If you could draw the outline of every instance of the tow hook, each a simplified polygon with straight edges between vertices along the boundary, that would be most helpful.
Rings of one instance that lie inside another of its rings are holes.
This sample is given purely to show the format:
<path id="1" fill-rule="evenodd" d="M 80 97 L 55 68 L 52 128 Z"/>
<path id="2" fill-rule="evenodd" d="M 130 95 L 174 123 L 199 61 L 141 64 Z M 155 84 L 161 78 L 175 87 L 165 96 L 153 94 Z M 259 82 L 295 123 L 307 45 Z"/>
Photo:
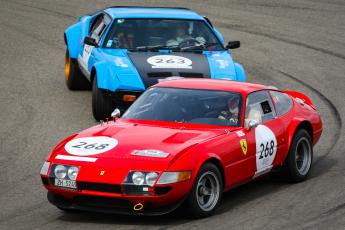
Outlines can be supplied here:
<path id="1" fill-rule="evenodd" d="M 138 203 L 134 205 L 133 208 L 134 211 L 138 211 L 142 210 L 144 206 L 143 205 L 142 203 Z"/>

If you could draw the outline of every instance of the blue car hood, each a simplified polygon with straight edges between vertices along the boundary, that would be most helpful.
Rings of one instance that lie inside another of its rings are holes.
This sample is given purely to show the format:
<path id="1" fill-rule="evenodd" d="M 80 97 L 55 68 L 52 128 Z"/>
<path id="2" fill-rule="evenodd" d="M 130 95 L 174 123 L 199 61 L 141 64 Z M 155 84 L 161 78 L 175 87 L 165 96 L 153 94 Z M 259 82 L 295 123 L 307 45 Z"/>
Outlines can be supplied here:
<path id="1" fill-rule="evenodd" d="M 129 52 L 126 50 L 104 49 L 102 51 L 111 69 L 111 74 L 115 74 L 122 85 L 133 85 L 135 81 L 137 85 L 141 82 L 141 87 L 147 88 L 159 82 L 159 80 L 172 76 L 178 76 L 186 78 L 212 78 L 219 79 L 224 78 L 232 80 L 236 80 L 236 73 L 233 60 L 230 55 L 229 51 L 218 51 L 190 52 Z"/>

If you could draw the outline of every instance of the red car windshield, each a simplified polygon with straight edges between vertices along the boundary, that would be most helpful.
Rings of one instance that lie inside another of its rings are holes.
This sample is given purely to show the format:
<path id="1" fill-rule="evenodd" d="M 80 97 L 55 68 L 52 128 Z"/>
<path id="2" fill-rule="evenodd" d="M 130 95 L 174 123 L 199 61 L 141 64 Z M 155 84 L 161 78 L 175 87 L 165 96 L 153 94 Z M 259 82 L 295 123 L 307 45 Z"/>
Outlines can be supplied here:
<path id="1" fill-rule="evenodd" d="M 176 122 L 224 126 L 240 126 L 241 115 L 242 99 L 240 94 L 222 91 L 206 90 L 193 89 L 171 88 L 156 87 L 148 90 L 138 98 L 138 99 L 126 112 L 122 117 L 123 119 L 144 120 L 150 120 Z"/>

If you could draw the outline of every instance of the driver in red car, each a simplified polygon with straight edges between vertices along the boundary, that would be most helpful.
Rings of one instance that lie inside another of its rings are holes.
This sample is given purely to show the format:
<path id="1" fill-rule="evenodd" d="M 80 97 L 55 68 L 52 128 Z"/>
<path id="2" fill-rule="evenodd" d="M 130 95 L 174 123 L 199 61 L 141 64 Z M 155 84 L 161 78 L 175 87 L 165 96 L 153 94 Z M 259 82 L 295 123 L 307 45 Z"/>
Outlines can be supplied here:
<path id="1" fill-rule="evenodd" d="M 203 37 L 199 37 L 193 38 L 190 34 L 188 30 L 189 30 L 189 24 L 185 22 L 180 22 L 182 23 L 177 23 L 176 28 L 176 37 L 171 39 L 167 41 L 167 46 L 178 46 L 183 42 L 193 41 L 191 42 L 193 43 L 194 40 L 194 44 L 190 44 L 192 45 L 196 45 L 197 43 L 202 44 L 206 43 L 205 42 L 205 40 Z"/>
<path id="2" fill-rule="evenodd" d="M 227 109 L 220 112 L 218 119 L 227 120 L 228 120 L 232 123 L 235 124 L 238 122 L 239 114 L 239 101 L 238 97 L 233 97 L 235 98 L 230 98 L 227 103 Z"/>

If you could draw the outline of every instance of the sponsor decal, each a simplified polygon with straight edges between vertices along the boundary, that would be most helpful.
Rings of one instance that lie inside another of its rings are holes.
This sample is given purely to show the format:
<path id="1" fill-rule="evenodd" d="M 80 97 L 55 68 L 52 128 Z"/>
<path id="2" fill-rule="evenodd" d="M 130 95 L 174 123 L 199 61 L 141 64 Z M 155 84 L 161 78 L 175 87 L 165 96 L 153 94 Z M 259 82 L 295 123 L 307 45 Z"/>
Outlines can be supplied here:
<path id="1" fill-rule="evenodd" d="M 162 78 L 164 79 L 158 79 L 158 82 L 161 82 L 174 80 L 183 79 L 183 77 L 175 76 L 171 76 L 173 77 Z"/>
<path id="2" fill-rule="evenodd" d="M 114 62 L 116 66 L 124 68 L 127 68 L 128 66 L 124 61 L 122 58 L 116 57 L 118 58 L 115 58 Z"/>
<path id="3" fill-rule="evenodd" d="M 147 62 L 152 65 L 152 68 L 175 68 L 188 69 L 192 69 L 192 61 L 189 59 L 181 56 L 169 55 L 155 55 L 157 56 L 153 56 L 147 59 Z"/>
<path id="4" fill-rule="evenodd" d="M 69 154 L 77 156 L 88 156 L 100 154 L 110 150 L 116 147 L 118 143 L 116 139 L 104 136 L 100 136 L 98 137 L 87 137 L 74 139 L 70 141 L 65 145 L 65 149 Z"/>
<path id="5" fill-rule="evenodd" d="M 93 46 L 87 45 L 85 43 L 84 47 L 82 59 L 83 64 L 87 66 L 88 64 L 89 59 L 93 49 Z"/>
<path id="6" fill-rule="evenodd" d="M 236 132 L 236 134 L 240 137 L 242 137 L 246 134 L 241 130 L 239 131 Z"/>
<path id="7" fill-rule="evenodd" d="M 219 60 L 215 60 L 219 63 L 219 68 L 224 69 L 228 67 L 229 66 L 229 62 L 227 60 L 217 59 Z"/>

